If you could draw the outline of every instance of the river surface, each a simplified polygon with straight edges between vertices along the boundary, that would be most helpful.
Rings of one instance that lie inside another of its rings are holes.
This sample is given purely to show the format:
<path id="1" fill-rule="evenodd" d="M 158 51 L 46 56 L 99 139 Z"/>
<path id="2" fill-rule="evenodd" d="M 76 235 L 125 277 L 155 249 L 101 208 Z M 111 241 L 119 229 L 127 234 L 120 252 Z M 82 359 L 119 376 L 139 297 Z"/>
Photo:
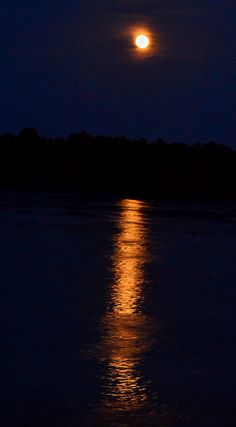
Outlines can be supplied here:
<path id="1" fill-rule="evenodd" d="M 235 369 L 236 349 L 235 345 L 236 249 L 236 206 L 232 204 L 196 204 L 186 203 L 172 204 L 127 199 L 88 201 L 70 195 L 0 192 L 0 239 L 1 311 L 3 318 L 0 334 L 1 350 L 1 424 L 5 427 L 144 426 L 175 427 L 227 427 L 236 425 L 235 406 Z"/>

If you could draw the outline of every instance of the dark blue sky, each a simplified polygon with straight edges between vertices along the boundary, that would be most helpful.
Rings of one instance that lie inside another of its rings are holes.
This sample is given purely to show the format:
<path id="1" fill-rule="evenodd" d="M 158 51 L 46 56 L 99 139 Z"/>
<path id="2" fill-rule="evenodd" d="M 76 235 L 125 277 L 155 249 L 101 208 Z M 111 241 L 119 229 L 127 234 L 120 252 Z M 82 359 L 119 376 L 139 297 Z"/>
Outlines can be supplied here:
<path id="1" fill-rule="evenodd" d="M 236 35 L 235 24 L 236 8 L 235 1 L 189 0 L 119 0 L 115 1 L 107 0 L 76 1 L 72 0 L 10 0 L 0 3 L 0 47 L 1 57 L 0 80 L 0 133 L 7 131 L 17 133 L 22 127 L 33 126 L 43 135 L 66 135 L 75 131 L 85 130 L 92 134 L 125 135 L 132 138 L 145 137 L 151 140 L 161 137 L 169 141 L 193 142 L 214 140 L 236 146 L 235 132 L 236 94 Z M 153 45 L 148 54 L 138 57 L 133 46 L 133 36 L 136 28 L 146 28 L 150 33 Z"/>

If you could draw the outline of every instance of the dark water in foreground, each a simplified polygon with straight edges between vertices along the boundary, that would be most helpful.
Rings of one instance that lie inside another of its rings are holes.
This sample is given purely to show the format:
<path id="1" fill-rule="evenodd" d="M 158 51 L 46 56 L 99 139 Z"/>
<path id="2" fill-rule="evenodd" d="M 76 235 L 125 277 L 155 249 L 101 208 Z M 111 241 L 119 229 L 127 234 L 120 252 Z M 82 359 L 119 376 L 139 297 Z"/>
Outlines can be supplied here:
<path id="1" fill-rule="evenodd" d="M 0 334 L 2 354 L 1 395 L 1 423 L 4 427 L 61 426 L 153 426 L 174 427 L 236 426 L 235 405 L 235 366 L 236 222 L 236 205 L 171 205 L 125 199 L 116 201 L 96 202 L 81 201 L 72 196 L 1 193 L 0 198 L 0 237 L 1 307 L 3 321 Z"/>

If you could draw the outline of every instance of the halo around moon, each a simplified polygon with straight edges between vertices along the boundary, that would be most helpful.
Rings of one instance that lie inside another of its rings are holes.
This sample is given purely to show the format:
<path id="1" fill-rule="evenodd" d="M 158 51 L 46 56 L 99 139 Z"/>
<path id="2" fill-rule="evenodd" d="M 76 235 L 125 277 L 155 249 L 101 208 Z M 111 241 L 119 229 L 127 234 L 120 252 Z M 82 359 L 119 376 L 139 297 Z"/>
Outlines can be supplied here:
<path id="1" fill-rule="evenodd" d="M 136 37 L 135 42 L 136 46 L 140 49 L 145 49 L 149 46 L 150 42 L 148 37 L 147 36 L 143 34 L 140 34 Z"/>

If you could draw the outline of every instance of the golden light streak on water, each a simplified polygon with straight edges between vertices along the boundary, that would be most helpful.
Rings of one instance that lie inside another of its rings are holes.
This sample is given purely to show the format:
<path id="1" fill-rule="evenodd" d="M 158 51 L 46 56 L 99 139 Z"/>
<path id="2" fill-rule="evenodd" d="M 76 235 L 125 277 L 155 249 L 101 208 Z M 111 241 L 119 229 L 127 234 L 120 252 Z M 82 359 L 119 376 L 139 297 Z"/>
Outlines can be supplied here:
<path id="1" fill-rule="evenodd" d="M 106 369 L 103 392 L 105 405 L 114 411 L 124 412 L 140 409 L 148 400 L 147 384 L 144 380 L 141 369 L 142 359 L 150 344 L 150 327 L 148 319 L 142 312 L 142 304 L 144 296 L 143 289 L 145 282 L 144 266 L 148 259 L 147 240 L 148 229 L 142 211 L 146 205 L 140 201 L 126 199 L 120 202 L 120 215 L 118 220 L 119 230 L 114 242 L 114 253 L 112 260 L 114 281 L 111 287 L 107 310 L 103 325 L 104 333 L 102 346 L 103 350 L 103 358 L 106 364 Z"/>
<path id="2" fill-rule="evenodd" d="M 145 228 L 143 215 L 140 209 L 145 206 L 142 202 L 133 200 L 124 200 L 120 203 L 122 209 L 119 224 L 120 231 L 115 242 L 115 251 L 113 259 L 113 269 L 115 280 L 112 288 L 111 299 L 113 306 L 113 310 L 116 314 L 129 315 L 139 312 L 141 303 L 143 298 L 143 291 L 144 273 L 143 266 L 145 262 L 147 249 L 146 237 L 147 231 Z"/>

